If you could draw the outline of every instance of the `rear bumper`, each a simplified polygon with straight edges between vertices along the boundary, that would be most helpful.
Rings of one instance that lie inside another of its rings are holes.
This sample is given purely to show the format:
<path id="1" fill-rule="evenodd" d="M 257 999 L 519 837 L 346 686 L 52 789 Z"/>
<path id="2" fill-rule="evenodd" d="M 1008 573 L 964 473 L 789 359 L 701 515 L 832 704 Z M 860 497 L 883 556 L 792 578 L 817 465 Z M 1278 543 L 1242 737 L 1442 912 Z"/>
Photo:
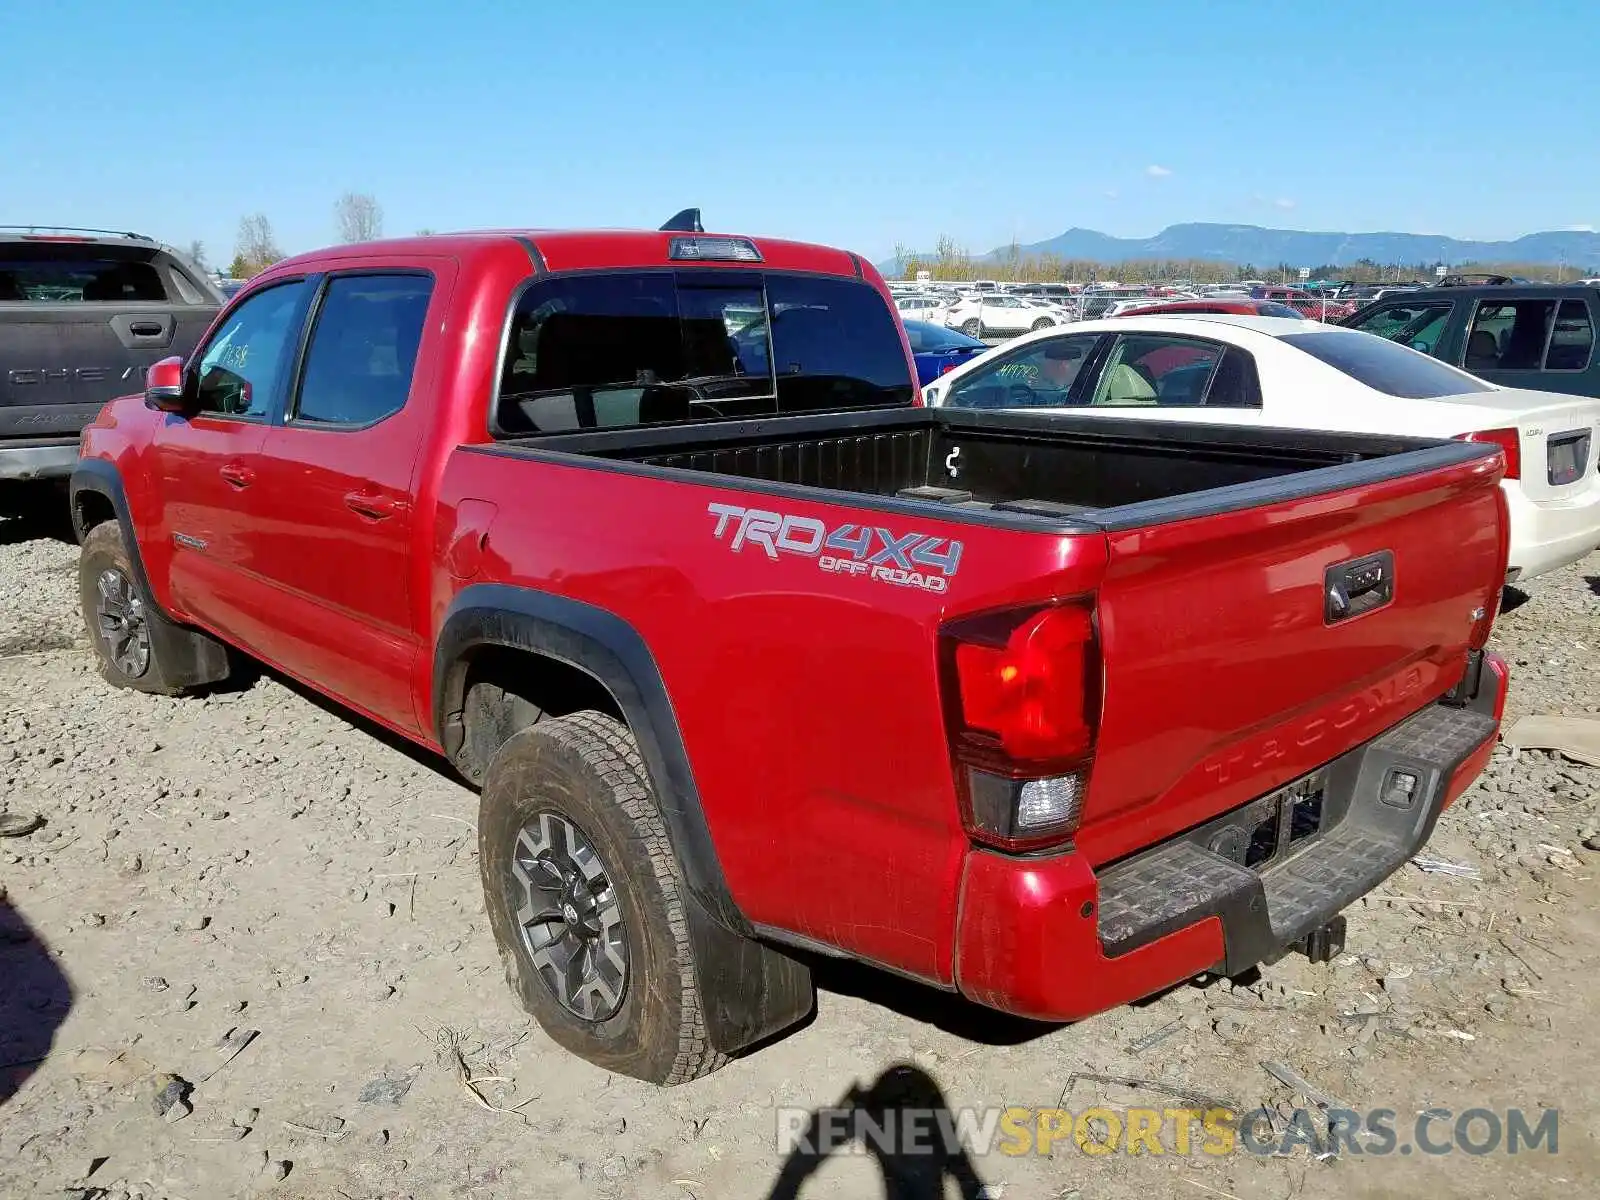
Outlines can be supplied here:
<path id="1" fill-rule="evenodd" d="M 956 948 L 956 982 L 962 993 L 981 1004 L 1043 1020 L 1074 1020 L 1135 1000 L 1204 972 L 1235 974 L 1291 949 L 1393 873 L 1428 840 L 1439 815 L 1480 774 L 1495 744 L 1508 679 L 1504 661 L 1486 653 L 1458 703 L 1439 701 L 1325 766 L 1305 788 L 1320 797 L 1320 828 L 1301 840 L 1287 840 L 1296 805 L 1280 803 L 1281 792 L 1262 798 L 1096 873 L 1074 852 L 1029 859 L 973 849 L 965 862 Z M 1275 804 L 1282 817 L 1283 838 L 1274 856 L 1248 867 L 1238 837 L 1263 826 L 1262 811 Z M 1402 773 L 1415 780 L 1407 797 L 1394 786 Z"/>
<path id="2" fill-rule="evenodd" d="M 1516 481 L 1507 481 L 1502 485 L 1505 490 L 1510 521 L 1510 552 L 1508 562 L 1508 582 L 1524 581 L 1575 562 L 1600 546 L 1600 486 L 1592 482 L 1583 494 L 1570 500 L 1556 500 L 1539 503 L 1530 500 Z"/>
<path id="3" fill-rule="evenodd" d="M 64 439 L 32 439 L 23 443 L 0 443 L 0 480 L 25 481 L 68 477 L 76 467 L 79 455 L 79 441 L 77 435 Z"/>

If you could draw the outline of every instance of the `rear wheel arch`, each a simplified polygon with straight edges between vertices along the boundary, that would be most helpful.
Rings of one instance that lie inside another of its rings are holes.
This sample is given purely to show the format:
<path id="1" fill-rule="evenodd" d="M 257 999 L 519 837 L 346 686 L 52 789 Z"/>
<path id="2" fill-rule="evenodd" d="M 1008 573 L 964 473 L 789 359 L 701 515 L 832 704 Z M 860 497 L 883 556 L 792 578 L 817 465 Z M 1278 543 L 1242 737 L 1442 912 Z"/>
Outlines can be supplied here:
<path id="1" fill-rule="evenodd" d="M 804 1019 L 814 1003 L 809 968 L 757 938 L 730 894 L 701 806 L 679 727 L 663 680 L 643 637 L 619 616 L 595 606 L 537 590 L 497 584 L 477 584 L 463 590 L 450 606 L 437 639 L 433 686 L 433 725 L 446 756 L 464 776 L 462 752 L 471 746 L 466 711 L 473 680 L 489 681 L 513 697 L 499 712 L 511 725 L 518 717 L 511 705 L 523 703 L 522 716 L 535 723 L 563 708 L 566 715 L 598 711 L 621 721 L 634 741 L 680 871 L 684 914 L 692 940 L 710 1045 L 723 1054 L 732 1054 Z"/>
<path id="2" fill-rule="evenodd" d="M 677 721 L 661 675 L 641 635 L 621 618 L 595 606 L 537 590 L 497 584 L 477 584 L 464 589 L 450 606 L 437 639 L 433 687 L 433 726 L 446 756 L 467 781 L 475 783 L 473 762 L 462 757 L 483 747 L 473 745 L 467 712 L 469 691 L 475 681 L 489 680 L 543 716 L 592 709 L 614 715 L 633 731 L 684 868 L 685 880 L 711 914 L 735 932 L 749 929 L 730 897 L 700 804 Z"/>

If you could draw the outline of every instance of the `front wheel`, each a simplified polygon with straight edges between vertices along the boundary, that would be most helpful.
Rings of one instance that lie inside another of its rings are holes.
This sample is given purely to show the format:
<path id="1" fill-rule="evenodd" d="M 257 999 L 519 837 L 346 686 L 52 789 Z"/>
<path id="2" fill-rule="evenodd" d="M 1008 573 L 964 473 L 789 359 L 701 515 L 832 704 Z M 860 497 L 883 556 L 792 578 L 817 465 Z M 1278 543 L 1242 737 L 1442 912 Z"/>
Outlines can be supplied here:
<path id="1" fill-rule="evenodd" d="M 176 696 L 197 682 L 214 682 L 226 675 L 226 652 L 203 636 L 171 625 L 153 606 L 140 584 L 117 521 L 108 521 L 93 527 L 84 537 L 80 550 L 79 573 L 81 610 L 101 675 L 114 686 L 159 695 Z M 195 663 L 201 661 L 200 652 L 187 639 L 215 652 L 203 658 L 214 667 L 208 672 L 195 672 Z M 190 664 L 174 660 L 174 655 L 181 657 L 186 648 L 193 651 Z"/>
<path id="2" fill-rule="evenodd" d="M 970 320 L 963 323 L 960 331 L 970 337 L 977 338 L 981 336 L 981 325 L 979 320 Z"/>
<path id="3" fill-rule="evenodd" d="M 1041 318 L 1033 323 L 1031 330 L 1035 332 L 1041 331 L 1052 327 L 1054 322 L 1046 318 Z"/>
<path id="4" fill-rule="evenodd" d="M 632 734 L 624 724 L 590 710 L 541 722 L 512 736 L 497 752 L 487 772 L 480 800 L 479 831 L 480 869 L 490 921 L 513 993 L 554 1041 L 597 1066 L 658 1084 L 672 1086 L 710 1073 L 727 1063 L 708 1035 L 684 903 L 684 885 L 676 856 Z"/>

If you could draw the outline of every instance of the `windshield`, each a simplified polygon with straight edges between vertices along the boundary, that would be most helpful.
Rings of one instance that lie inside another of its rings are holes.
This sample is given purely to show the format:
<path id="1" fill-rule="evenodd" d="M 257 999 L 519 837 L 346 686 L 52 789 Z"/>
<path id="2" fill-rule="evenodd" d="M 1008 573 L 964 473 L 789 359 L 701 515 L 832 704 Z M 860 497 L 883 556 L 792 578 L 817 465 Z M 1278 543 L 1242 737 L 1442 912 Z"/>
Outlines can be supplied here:
<path id="1" fill-rule="evenodd" d="M 1349 330 L 1329 330 L 1285 335 L 1281 340 L 1369 387 L 1388 395 L 1410 398 L 1433 398 L 1494 390 L 1490 385 L 1425 355 L 1375 335 Z"/>
<path id="2" fill-rule="evenodd" d="M 1260 303 L 1257 307 L 1257 314 L 1261 316 L 1302 320 L 1306 318 L 1304 313 L 1288 305 L 1276 302 L 1267 301 Z"/>

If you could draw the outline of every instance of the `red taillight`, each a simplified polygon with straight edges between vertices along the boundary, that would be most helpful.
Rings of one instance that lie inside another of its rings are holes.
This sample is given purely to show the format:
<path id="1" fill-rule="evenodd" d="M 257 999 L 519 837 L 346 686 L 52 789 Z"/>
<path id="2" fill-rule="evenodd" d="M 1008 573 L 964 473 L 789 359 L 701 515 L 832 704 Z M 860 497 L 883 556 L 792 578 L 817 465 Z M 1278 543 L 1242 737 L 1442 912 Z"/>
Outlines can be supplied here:
<path id="1" fill-rule="evenodd" d="M 1460 436 L 1459 440 L 1480 443 L 1488 443 L 1500 446 L 1504 453 L 1506 464 L 1505 479 L 1520 479 L 1520 432 L 1514 428 L 1503 428 L 1468 433 Z"/>
<path id="2" fill-rule="evenodd" d="M 959 364 L 955 362 L 950 362 L 943 365 L 939 372 L 941 376 L 952 372 Z"/>
<path id="3" fill-rule="evenodd" d="M 1094 746 L 1099 709 L 1100 665 L 1092 608 L 1078 602 L 1001 612 L 953 623 L 943 631 L 948 716 L 965 822 L 973 837 L 1009 849 L 1025 848 L 1068 837 L 1078 825 Z"/>
<path id="4" fill-rule="evenodd" d="M 1090 749 L 1093 733 L 1088 709 L 1090 653 L 1093 646 L 1093 628 L 1088 610 L 1065 605 L 1042 610 L 1017 624 L 999 645 L 976 641 L 958 643 L 955 653 L 963 722 L 966 730 L 995 737 L 1008 758 L 1023 762 L 1043 762 L 1080 757 Z"/>

